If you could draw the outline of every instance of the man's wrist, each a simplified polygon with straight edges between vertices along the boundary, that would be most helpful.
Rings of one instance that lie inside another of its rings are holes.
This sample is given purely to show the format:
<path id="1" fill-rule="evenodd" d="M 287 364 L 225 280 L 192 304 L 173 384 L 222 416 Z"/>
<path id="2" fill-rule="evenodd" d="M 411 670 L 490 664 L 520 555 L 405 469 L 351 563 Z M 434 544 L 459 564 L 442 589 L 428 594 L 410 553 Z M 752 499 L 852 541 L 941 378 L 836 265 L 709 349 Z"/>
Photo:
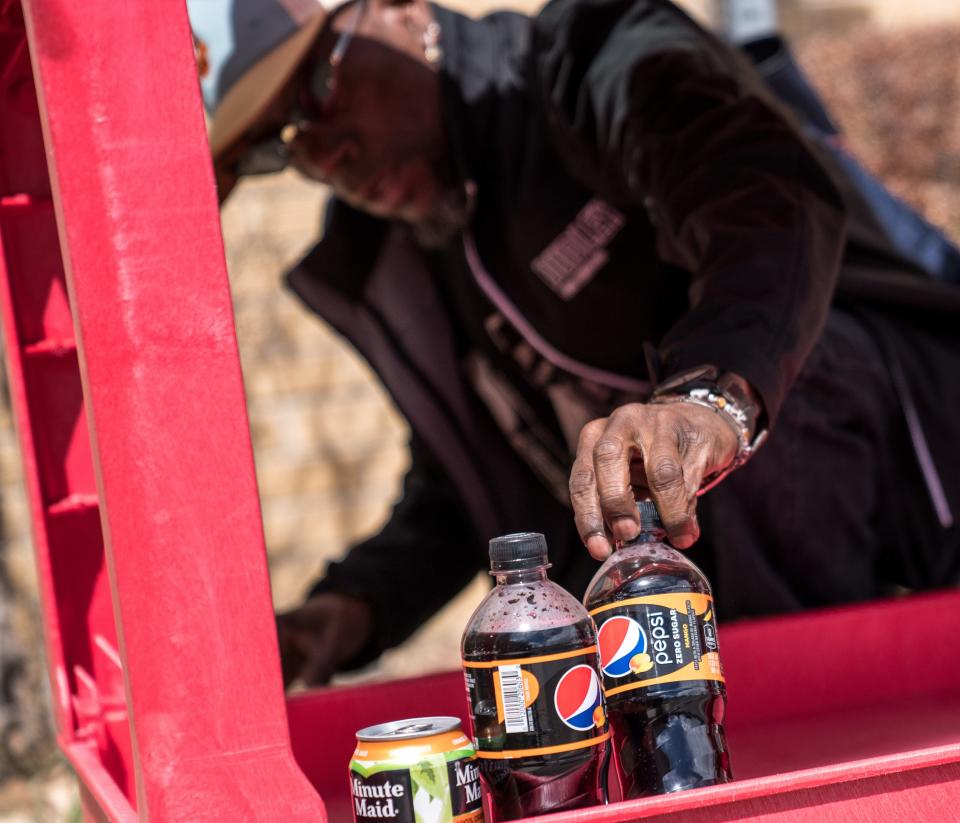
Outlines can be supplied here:
<path id="1" fill-rule="evenodd" d="M 768 432 L 759 426 L 764 411 L 758 396 L 746 380 L 733 373 L 721 373 L 715 366 L 703 366 L 677 375 L 657 386 L 650 400 L 653 404 L 683 403 L 702 406 L 723 417 L 736 433 L 738 443 L 734 456 L 726 467 L 705 478 L 698 493 L 703 493 L 716 485 L 731 472 L 745 464 L 765 440 Z"/>
<path id="2" fill-rule="evenodd" d="M 675 395 L 688 394 L 691 390 L 705 388 L 715 390 L 718 395 L 725 396 L 734 402 L 743 415 L 743 421 L 751 441 L 756 435 L 764 415 L 763 405 L 757 393 L 746 379 L 732 372 L 721 372 L 716 366 L 704 365 L 679 373 L 658 384 L 652 395 L 653 400 L 666 395 Z"/>

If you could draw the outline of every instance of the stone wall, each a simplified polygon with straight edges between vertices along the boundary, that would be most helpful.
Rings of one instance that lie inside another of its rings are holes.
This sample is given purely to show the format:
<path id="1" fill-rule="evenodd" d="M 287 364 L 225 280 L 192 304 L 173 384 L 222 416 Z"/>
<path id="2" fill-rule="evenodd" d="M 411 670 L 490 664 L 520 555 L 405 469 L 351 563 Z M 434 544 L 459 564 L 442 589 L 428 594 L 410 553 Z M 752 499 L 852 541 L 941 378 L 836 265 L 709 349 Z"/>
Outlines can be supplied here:
<path id="1" fill-rule="evenodd" d="M 243 182 L 227 201 L 222 218 L 245 379 L 275 603 L 281 609 L 300 601 L 306 587 L 329 560 L 339 557 L 350 544 L 381 526 L 399 492 L 408 460 L 406 426 L 364 361 L 321 320 L 307 311 L 281 284 L 281 272 L 304 252 L 318 236 L 326 191 L 291 174 Z M 456 664 L 457 631 L 484 590 L 479 581 L 420 639 L 360 676 L 389 676 Z"/>

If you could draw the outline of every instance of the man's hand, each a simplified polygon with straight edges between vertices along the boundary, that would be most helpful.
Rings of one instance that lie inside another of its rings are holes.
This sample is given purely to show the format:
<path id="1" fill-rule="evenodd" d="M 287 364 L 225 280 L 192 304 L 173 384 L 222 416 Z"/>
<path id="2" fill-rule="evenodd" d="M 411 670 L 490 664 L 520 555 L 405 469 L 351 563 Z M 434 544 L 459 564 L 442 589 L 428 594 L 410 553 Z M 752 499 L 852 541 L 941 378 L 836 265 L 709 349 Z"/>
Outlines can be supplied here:
<path id="1" fill-rule="evenodd" d="M 677 548 L 687 549 L 700 537 L 695 508 L 697 493 L 704 478 L 728 466 L 737 453 L 738 438 L 732 425 L 716 413 L 705 407 L 685 403 L 647 404 L 636 403 L 619 407 L 609 417 L 591 421 L 582 429 L 569 486 L 578 531 L 592 557 L 603 561 L 611 552 L 610 534 L 616 540 L 630 540 L 639 533 L 639 521 L 635 500 L 650 496 L 655 501 L 670 542 Z"/>
<path id="2" fill-rule="evenodd" d="M 374 617 L 371 607 L 360 599 L 335 593 L 323 593 L 310 598 L 302 606 L 276 616 L 284 683 L 285 687 L 299 678 L 306 686 L 315 686 L 327 683 L 333 674 L 364 647 L 374 631 Z"/>

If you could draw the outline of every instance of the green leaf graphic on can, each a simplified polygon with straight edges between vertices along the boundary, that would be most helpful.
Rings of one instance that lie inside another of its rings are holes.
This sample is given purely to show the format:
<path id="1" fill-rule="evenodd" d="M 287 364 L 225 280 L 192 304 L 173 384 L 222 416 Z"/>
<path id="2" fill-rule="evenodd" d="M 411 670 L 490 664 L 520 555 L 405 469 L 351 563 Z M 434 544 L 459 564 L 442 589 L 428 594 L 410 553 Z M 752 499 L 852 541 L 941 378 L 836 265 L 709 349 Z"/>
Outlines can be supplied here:
<path id="1" fill-rule="evenodd" d="M 410 773 L 413 783 L 413 804 L 416 823 L 439 823 L 452 817 L 451 795 L 449 789 L 446 761 L 443 757 L 422 761 L 410 766 Z"/>

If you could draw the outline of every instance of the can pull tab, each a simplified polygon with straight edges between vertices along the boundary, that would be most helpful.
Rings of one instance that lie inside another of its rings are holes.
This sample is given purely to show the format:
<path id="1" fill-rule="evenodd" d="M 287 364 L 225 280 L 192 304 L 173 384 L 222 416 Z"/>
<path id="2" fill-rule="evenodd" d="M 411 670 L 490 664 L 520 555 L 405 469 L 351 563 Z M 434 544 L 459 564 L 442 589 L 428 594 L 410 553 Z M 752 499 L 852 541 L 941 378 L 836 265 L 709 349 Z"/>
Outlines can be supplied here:
<path id="1" fill-rule="evenodd" d="M 421 722 L 413 722 L 396 726 L 394 733 L 396 735 L 424 735 L 434 733 L 436 730 L 433 724 Z"/>

